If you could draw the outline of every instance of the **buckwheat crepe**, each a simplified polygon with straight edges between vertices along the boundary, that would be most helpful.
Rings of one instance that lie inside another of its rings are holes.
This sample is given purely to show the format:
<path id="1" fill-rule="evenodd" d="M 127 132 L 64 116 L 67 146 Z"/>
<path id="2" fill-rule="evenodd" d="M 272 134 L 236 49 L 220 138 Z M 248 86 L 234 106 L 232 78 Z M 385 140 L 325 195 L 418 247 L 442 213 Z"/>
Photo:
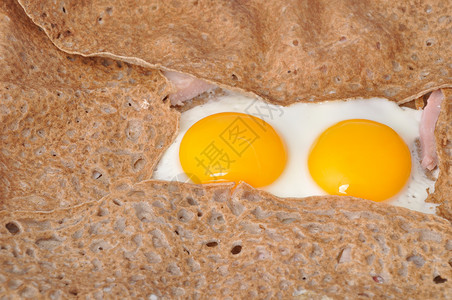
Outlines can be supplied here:
<path id="1" fill-rule="evenodd" d="M 118 58 L 148 67 L 162 67 L 190 74 L 218 84 L 254 93 L 274 103 L 286 105 L 298 101 L 334 100 L 358 97 L 381 97 L 403 103 L 416 98 L 440 87 L 451 87 L 451 21 L 452 2 L 448 1 L 406 1 L 402 4 L 396 1 L 317 0 L 313 1 L 197 1 L 85 1 L 19 0 L 29 17 L 44 30 L 57 47 L 67 52 L 87 56 L 104 56 Z"/>
<path id="2" fill-rule="evenodd" d="M 266 298 L 335 299 L 386 298 L 447 299 L 452 296 L 452 256 L 451 145 L 452 103 L 451 86 L 451 4 L 435 1 L 428 4 L 381 2 L 246 2 L 165 1 L 152 3 L 74 1 L 56 4 L 52 1 L 7 1 L 0 4 L 0 51 L 0 137 L 0 298 L 198 298 Z M 384 204 L 349 197 L 323 196 L 300 199 L 282 199 L 243 184 L 236 187 L 230 184 L 198 185 L 150 180 L 154 166 L 177 133 L 179 113 L 164 100 L 173 89 L 158 69 L 169 69 L 191 74 L 222 86 L 258 95 L 273 103 L 287 104 L 298 101 L 313 101 L 379 96 L 403 103 L 442 87 L 445 95 L 435 133 L 439 160 L 439 176 L 429 200 L 440 203 L 436 217 Z"/>
<path id="3" fill-rule="evenodd" d="M 97 200 L 108 194 L 112 183 L 122 179 L 136 182 L 149 178 L 160 155 L 171 142 L 178 127 L 178 114 L 161 101 L 168 93 L 169 87 L 162 75 L 157 71 L 103 58 L 90 59 L 72 55 L 59 51 L 38 27 L 32 24 L 18 5 L 9 1 L 2 3 L 1 32 L 6 34 L 0 35 L 0 80 L 2 97 L 1 132 L 2 141 L 0 191 L 0 210 L 30 210 L 47 211 Z"/>

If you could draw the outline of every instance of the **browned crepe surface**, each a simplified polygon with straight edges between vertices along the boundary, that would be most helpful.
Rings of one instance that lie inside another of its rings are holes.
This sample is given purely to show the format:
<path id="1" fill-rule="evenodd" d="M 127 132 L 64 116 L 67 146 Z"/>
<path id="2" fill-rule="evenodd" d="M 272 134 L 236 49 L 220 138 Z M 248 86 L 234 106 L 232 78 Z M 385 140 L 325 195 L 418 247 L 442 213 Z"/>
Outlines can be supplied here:
<path id="1" fill-rule="evenodd" d="M 281 1 L 119 1 L 35 1 L 19 0 L 29 16 L 42 27 L 57 46 L 70 53 L 119 57 L 144 66 L 163 67 L 189 73 L 209 81 L 252 92 L 275 103 L 286 104 L 298 101 L 343 99 L 347 98 L 380 96 L 402 103 L 440 87 L 452 86 L 452 40 L 451 21 L 452 2 L 440 0 L 428 1 L 379 1 L 367 0 L 331 1 L 327 0 Z"/>
<path id="2" fill-rule="evenodd" d="M 152 294 L 169 298 L 288 297 L 307 289 L 307 299 L 324 295 L 334 298 L 388 298 L 447 299 L 451 297 L 452 235 L 450 223 L 444 219 L 378 203 L 343 197 L 312 197 L 304 199 L 280 199 L 242 184 L 235 191 L 228 185 L 201 186 L 153 181 L 132 184 L 150 176 L 157 160 L 176 134 L 178 114 L 160 101 L 170 92 L 166 82 L 158 72 L 110 60 L 83 58 L 56 50 L 40 30 L 30 23 L 21 9 L 9 0 L 0 5 L 0 34 L 0 62 L 0 138 L 0 297 L 12 298 L 129 298 L 148 297 Z M 225 9 L 217 9 L 216 13 L 225 24 L 242 23 L 231 34 L 234 38 L 224 39 L 226 45 L 238 40 L 238 49 L 232 65 L 223 56 L 226 46 L 208 48 L 195 44 L 183 30 L 173 49 L 169 45 L 173 30 L 153 34 L 162 49 L 151 43 L 153 65 L 168 59 L 168 67 L 202 76 L 212 74 L 211 80 L 257 93 L 275 102 L 281 96 L 284 104 L 294 101 L 290 93 L 297 96 L 315 95 L 318 100 L 337 99 L 339 94 L 354 96 L 350 81 L 339 83 L 336 96 L 317 94 L 322 90 L 307 88 L 314 93 L 302 94 L 295 81 L 307 73 L 277 73 L 273 67 L 262 73 L 278 55 L 280 62 L 297 58 L 283 55 L 282 44 L 257 49 L 261 55 L 253 56 L 254 46 L 245 44 L 242 36 L 261 37 L 269 46 L 273 43 L 269 37 L 285 33 L 284 21 L 272 32 L 263 23 L 248 25 L 249 18 L 269 14 L 270 6 L 250 13 L 253 2 L 243 5 L 231 1 Z M 441 171 L 432 200 L 444 204 L 438 211 L 450 218 L 450 133 L 450 96 L 446 97 L 436 131 Z M 423 81 L 414 78 L 405 98 L 389 97 L 394 100 L 413 98 L 417 95 L 450 80 L 450 72 L 439 78 L 431 72 L 426 80 L 434 85 L 422 89 Z M 394 78 L 407 71 L 393 72 L 387 82 L 366 78 L 368 72 L 358 74 L 361 92 L 370 86 L 382 90 L 392 86 Z M 134 32 L 140 31 L 124 21 L 123 28 L 109 32 L 110 38 L 118 37 L 118 48 Z M 329 73 L 333 71 L 328 64 L 328 69 L 313 69 L 313 78 L 325 71 L 326 75 L 317 78 L 320 87 L 331 87 Z M 451 19 L 443 18 L 436 5 L 425 5 L 418 13 L 426 16 L 436 11 L 439 27 Z M 123 12 L 116 6 L 106 4 L 101 18 Z M 287 51 L 299 51 L 306 41 L 300 39 L 298 46 L 291 45 Z M 148 50 L 145 39 L 130 48 Z M 451 72 L 445 61 L 432 67 Z M 372 64 L 382 57 L 376 52 L 368 55 Z M 226 29 L 207 37 L 221 39 Z M 132 11 L 141 9 L 149 15 L 145 5 L 135 5 Z M 310 61 L 305 56 L 298 57 L 308 69 Z M 155 26 L 166 26 L 170 19 L 163 18 Z M 80 21 L 71 8 L 71 17 L 76 23 Z M 247 35 L 250 25 L 260 29 Z M 131 126 L 130 120 L 143 122 L 137 127 Z M 280 90 L 274 88 L 285 82 L 290 84 Z M 237 80 L 230 78 L 229 68 L 236 74 Z M 408 81 L 400 81 L 402 94 Z M 355 36 L 357 46 L 364 41 L 359 36 Z M 42 10 L 37 9 L 30 12 L 42 16 Z M 189 29 L 197 23 L 186 20 Z M 99 35 L 96 42 L 103 42 L 105 36 Z M 206 13 L 198 22 L 211 18 Z M 198 7 L 211 9 L 200 1 Z M 96 41 L 88 31 L 87 40 Z M 126 59 L 146 65 L 142 60 Z M 423 44 L 414 49 L 423 52 Z M 57 12 L 48 15 L 59 19 Z M 379 45 L 384 52 L 386 42 Z M 63 14 L 69 14 L 65 4 Z"/>
<path id="3" fill-rule="evenodd" d="M 315 101 L 377 96 L 404 103 L 437 88 L 452 86 L 452 2 L 439 0 L 426 2 L 406 1 L 402 4 L 395 1 L 265 1 L 153 1 L 142 3 L 130 1 L 87 2 L 71 1 L 62 2 L 18 0 L 32 20 L 44 29 L 56 46 L 65 51 L 88 56 L 106 56 L 118 58 L 143 66 L 175 69 L 228 87 L 254 93 L 270 101 L 284 105 L 299 101 Z M 450 188 L 450 172 L 446 171 L 452 159 L 447 149 L 440 151 L 443 172 L 437 185 L 439 192 L 429 200 L 439 203 L 450 201 L 446 197 Z M 443 109 L 439 140 L 444 144 L 444 134 L 448 130 L 445 118 L 451 114 L 446 103 Z M 445 203 L 437 213 L 451 219 L 452 207 Z"/>
<path id="4" fill-rule="evenodd" d="M 0 8 L 0 90 L 1 95 L 0 112 L 0 210 L 50 210 L 100 199 L 108 193 L 112 182 L 125 179 L 138 182 L 151 176 L 153 168 L 161 154 L 172 141 L 178 127 L 178 114 L 161 101 L 169 91 L 166 81 L 158 71 L 101 58 L 91 59 L 67 54 L 56 49 L 49 39 L 26 16 L 20 6 L 10 1 L 1 1 Z"/>
<path id="5" fill-rule="evenodd" d="M 435 128 L 435 133 L 439 163 L 439 175 L 435 185 L 435 192 L 429 195 L 427 201 L 441 204 L 437 209 L 437 214 L 451 221 L 452 221 L 452 89 L 443 89 L 443 91 L 445 98 L 442 104 L 440 115 Z"/>
<path id="6" fill-rule="evenodd" d="M 449 222 L 441 218 L 400 208 L 347 197 L 311 197 L 301 200 L 281 199 L 243 184 L 233 190 L 230 185 L 199 186 L 174 182 L 148 181 L 131 186 L 124 186 L 100 201 L 49 213 L 29 212 L 0 212 L 0 292 L 21 297 L 65 297 L 76 296 L 80 298 L 147 297 L 153 294 L 166 299 L 183 298 L 288 298 L 306 289 L 338 299 L 394 298 L 429 299 L 450 299 L 452 295 L 452 229 Z"/>

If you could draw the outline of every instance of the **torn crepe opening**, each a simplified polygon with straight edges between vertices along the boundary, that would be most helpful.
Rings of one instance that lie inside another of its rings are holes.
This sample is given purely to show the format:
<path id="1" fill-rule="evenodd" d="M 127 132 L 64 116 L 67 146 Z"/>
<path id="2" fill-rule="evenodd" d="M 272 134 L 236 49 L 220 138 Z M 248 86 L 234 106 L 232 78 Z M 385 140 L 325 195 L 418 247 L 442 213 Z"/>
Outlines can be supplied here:
<path id="1" fill-rule="evenodd" d="M 85 196 L 67 198 L 60 195 L 77 182 L 66 176 L 75 174 L 68 164 L 62 173 L 47 173 L 53 176 L 65 175 L 55 188 L 37 179 L 31 186 L 35 192 L 45 188 L 57 194 L 47 198 L 54 201 L 49 212 L 28 210 L 21 205 L 0 212 L 0 297 L 21 298 L 140 298 L 215 297 L 286 298 L 305 290 L 315 291 L 319 299 L 325 295 L 332 297 L 419 298 L 451 298 L 450 257 L 452 235 L 449 222 L 435 216 L 427 216 L 396 208 L 328 197 L 313 198 L 287 203 L 243 186 L 242 193 L 231 194 L 227 188 L 217 186 L 208 188 L 151 181 L 133 185 L 130 175 L 110 186 L 111 191 L 103 200 L 77 205 Z M 289 3 L 270 1 L 255 11 L 252 2 L 163 1 L 158 5 L 151 1 L 138 6 L 127 1 L 111 1 L 107 4 L 78 1 L 45 1 L 21 1 L 31 17 L 56 39 L 57 45 L 74 54 L 76 46 L 86 55 L 105 50 L 148 61 L 168 59 L 163 65 L 192 74 L 201 68 L 202 78 L 214 78 L 262 95 L 269 93 L 269 99 L 296 101 L 290 94 L 303 88 L 316 89 L 316 100 L 339 95 L 358 95 L 369 88 L 377 88 L 379 93 L 400 91 L 392 100 L 414 98 L 440 86 L 450 86 L 450 68 L 434 61 L 448 56 L 448 41 L 440 39 L 448 28 L 447 15 L 440 16 L 442 11 L 450 11 L 450 2 L 433 1 L 426 6 L 409 8 L 397 2 L 352 2 L 359 7 L 329 6 L 321 1 Z M 146 86 L 153 92 L 148 109 L 156 114 L 150 117 L 151 150 L 164 149 L 167 135 L 177 123 L 177 117 L 166 126 L 153 123 L 168 118 L 169 109 L 157 103 L 167 94 L 165 80 L 153 70 L 148 80 L 136 80 L 150 71 L 116 61 L 100 59 L 85 59 L 57 51 L 30 22 L 15 1 L 0 1 L 0 39 L 1 117 L 20 101 L 17 112 L 32 107 L 37 111 L 56 96 L 73 103 L 111 94 L 126 99 L 118 111 L 123 112 L 127 106 L 137 113 Z M 0 123 L 2 130 L 1 173 L 27 179 L 43 174 L 33 163 L 33 158 L 18 162 L 18 156 L 5 147 L 11 140 L 3 139 L 5 130 L 21 132 L 16 123 Z M 196 46 L 196 34 L 186 35 L 181 31 L 162 28 L 161 23 L 173 22 L 177 30 L 181 23 L 189 31 L 207 20 L 213 31 L 205 34 L 206 39 L 218 38 L 220 43 L 205 44 L 197 65 L 192 51 L 167 43 L 171 39 Z M 434 195 L 450 207 L 450 155 L 446 147 L 439 147 L 440 175 Z M 285 51 L 294 50 L 321 49 L 318 45 L 334 45 L 325 50 L 337 57 L 364 53 L 370 64 L 364 60 L 340 61 L 338 68 L 333 68 L 335 59 L 322 58 L 326 68 L 306 58 L 306 53 Z M 450 94 L 443 103 L 438 124 L 437 138 L 445 143 L 452 140 L 450 133 L 452 99 Z M 119 145 L 118 152 L 106 153 L 103 147 L 86 155 L 73 155 L 78 159 L 108 162 L 111 155 L 131 154 Z M 310 25 L 319 25 L 323 19 L 326 25 L 319 30 L 333 29 L 332 39 L 343 44 L 319 42 Z M 350 27 L 346 39 L 336 37 L 336 26 L 327 26 L 330 21 Z M 339 76 L 337 94 L 321 95 L 335 75 Z M 126 160 L 114 169 L 123 175 L 123 167 L 142 166 L 142 160 Z M 357 11 L 350 22 L 338 22 L 338 14 L 349 9 Z M 1 188 L 28 189 L 26 182 L 17 188 L 7 184 L 18 182 L 1 176 Z M 298 80 L 304 76 L 299 62 L 305 62 L 313 76 L 311 81 Z M 192 7 L 194 13 L 187 19 L 173 4 Z M 64 106 L 54 110 L 64 118 L 70 118 L 73 111 Z M 362 46 L 362 27 L 371 34 L 368 48 Z M 252 32 L 265 43 L 265 47 L 245 40 Z M 400 38 L 411 36 L 414 49 L 403 48 Z M 60 130 L 59 137 L 71 132 L 65 122 L 53 127 Z M 24 173 L 11 171 L 11 162 L 24 165 Z M 355 51 L 336 49 L 335 45 L 358 45 Z M 29 126 L 39 134 L 32 141 L 40 141 L 44 132 L 34 125 Z M 220 16 L 220 28 L 210 21 L 213 16 Z M 277 90 L 286 78 L 291 78 L 286 89 Z M 380 14 L 365 14 L 376 7 L 385 11 Z M 427 30 L 419 30 L 419 20 L 426 20 Z M 223 41 L 236 48 L 221 51 Z M 199 64 L 206 51 L 210 54 L 206 64 Z M 205 243 L 214 240 L 221 241 L 214 247 L 208 247 Z M 342 254 L 350 251 L 352 261 L 342 259 Z M 151 32 L 148 22 L 164 31 Z M 230 252 L 238 243 L 242 246 L 240 253 Z M 57 202 L 66 199 L 68 208 L 64 209 Z M 106 122 L 96 128 L 111 131 Z M 124 126 L 126 118 L 118 118 L 118 126 Z M 307 5 L 306 14 L 298 12 L 302 5 Z M 89 143 L 105 143 L 104 139 L 98 138 Z M 117 39 L 111 44 L 117 50 L 110 48 L 107 39 Z M 81 191 L 88 192 L 87 183 L 83 183 Z M 82 32 L 81 40 L 70 40 Z M 44 140 L 45 146 L 52 145 L 53 140 Z M 159 159 L 151 155 L 149 165 Z M 384 279 L 384 284 L 376 282 L 374 277 Z M 383 33 L 383 40 L 376 43 L 379 34 Z M 427 37 L 435 40 L 424 46 Z M 85 46 L 94 41 L 94 50 Z M 113 111 L 107 107 L 99 115 Z M 4 205 L 4 194 L 0 193 L 0 202 Z M 142 56 L 149 46 L 154 50 Z M 256 67 L 261 59 L 265 68 Z M 281 5 L 287 5 L 285 17 Z M 226 5 L 225 9 L 209 6 Z M 230 39 L 225 32 L 239 39 Z"/>
<path id="2" fill-rule="evenodd" d="M 440 89 L 431 93 L 427 101 L 427 106 L 424 108 L 420 125 L 420 138 L 422 158 L 422 167 L 431 171 L 437 166 L 436 143 L 434 133 L 436 124 L 440 111 L 441 103 L 444 97 Z M 163 71 L 163 73 L 166 77 L 175 87 L 175 91 L 169 95 L 171 105 L 183 105 L 184 102 L 196 97 L 205 92 L 215 87 L 215 86 L 195 77 L 177 72 L 171 71 Z"/>

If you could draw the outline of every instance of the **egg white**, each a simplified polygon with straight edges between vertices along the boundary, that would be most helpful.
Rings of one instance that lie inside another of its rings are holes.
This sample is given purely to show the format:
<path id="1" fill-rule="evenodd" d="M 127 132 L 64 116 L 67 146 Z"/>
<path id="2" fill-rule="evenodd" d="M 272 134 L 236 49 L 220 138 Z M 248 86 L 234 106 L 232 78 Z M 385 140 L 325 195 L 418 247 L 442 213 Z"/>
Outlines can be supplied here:
<path id="1" fill-rule="evenodd" d="M 230 92 L 223 96 L 211 100 L 205 104 L 190 109 L 181 114 L 180 123 L 180 131 L 174 142 L 163 155 L 153 174 L 154 179 L 173 181 L 191 182 L 183 170 L 179 160 L 179 148 L 181 140 L 188 129 L 199 120 L 213 114 L 223 112 L 241 112 L 256 116 L 268 122 L 280 135 L 287 147 L 288 157 L 286 168 L 280 177 L 271 185 L 261 188 L 279 197 L 302 197 L 326 194 L 311 178 L 307 165 L 307 159 L 309 151 L 316 138 L 325 130 L 331 126 L 343 120 L 350 119 L 368 119 L 387 125 L 397 132 L 410 148 L 412 159 L 412 167 L 410 179 L 406 187 L 397 195 L 386 201 L 391 204 L 426 213 L 435 213 L 436 204 L 424 203 L 429 193 L 434 191 L 434 180 L 428 179 L 420 165 L 415 142 L 419 137 L 419 124 L 422 111 L 400 107 L 396 104 L 385 99 L 377 98 L 346 101 L 331 101 L 319 103 L 297 103 L 287 107 L 269 104 L 261 100 Z"/>

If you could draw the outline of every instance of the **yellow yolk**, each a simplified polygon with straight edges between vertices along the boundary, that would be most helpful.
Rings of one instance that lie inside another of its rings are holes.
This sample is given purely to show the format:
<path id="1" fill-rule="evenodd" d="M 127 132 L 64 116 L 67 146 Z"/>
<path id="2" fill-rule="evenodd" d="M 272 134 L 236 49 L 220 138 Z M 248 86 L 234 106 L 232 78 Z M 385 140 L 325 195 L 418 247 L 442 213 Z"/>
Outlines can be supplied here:
<path id="1" fill-rule="evenodd" d="M 388 126 L 373 121 L 361 119 L 353 119 L 340 122 L 329 128 L 320 135 L 312 147 L 308 159 L 308 167 L 312 177 L 320 187 L 330 194 L 339 195 L 348 195 L 376 201 L 383 201 L 397 194 L 406 184 L 411 172 L 411 158 L 409 148 L 398 134 Z"/>
<path id="2" fill-rule="evenodd" d="M 208 183 L 224 181 L 236 182 L 243 181 L 255 187 L 262 187 L 270 184 L 278 178 L 285 168 L 287 157 L 284 143 L 274 129 L 267 122 L 250 115 L 239 113 L 228 112 L 215 114 L 202 119 L 193 125 L 185 134 L 180 144 L 179 157 L 184 172 L 196 183 Z"/>

